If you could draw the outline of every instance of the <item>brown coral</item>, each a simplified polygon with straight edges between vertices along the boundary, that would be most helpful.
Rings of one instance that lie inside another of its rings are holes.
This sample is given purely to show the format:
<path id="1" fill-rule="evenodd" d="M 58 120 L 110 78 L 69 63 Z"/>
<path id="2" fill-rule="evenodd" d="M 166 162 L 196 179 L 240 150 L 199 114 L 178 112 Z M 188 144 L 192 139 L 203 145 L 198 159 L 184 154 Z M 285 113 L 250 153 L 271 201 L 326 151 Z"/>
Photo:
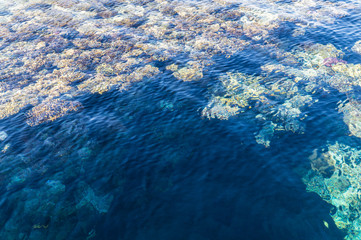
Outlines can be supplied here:
<path id="1" fill-rule="evenodd" d="M 30 110 L 27 115 L 27 123 L 31 126 L 35 126 L 40 124 L 44 122 L 53 121 L 58 118 L 65 116 L 67 114 L 72 111 L 76 111 L 80 108 L 82 107 L 81 103 L 76 101 L 67 101 L 55 99 L 51 101 L 47 101 L 43 102 Z"/>

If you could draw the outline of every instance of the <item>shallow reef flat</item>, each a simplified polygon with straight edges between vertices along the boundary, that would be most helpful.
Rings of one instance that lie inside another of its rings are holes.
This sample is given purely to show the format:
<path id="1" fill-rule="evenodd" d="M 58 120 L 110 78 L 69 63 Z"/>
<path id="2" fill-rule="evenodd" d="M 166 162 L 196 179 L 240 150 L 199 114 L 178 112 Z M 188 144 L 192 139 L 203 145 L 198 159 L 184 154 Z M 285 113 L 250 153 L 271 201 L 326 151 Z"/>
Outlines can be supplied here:
<path id="1" fill-rule="evenodd" d="M 101 93 L 114 89 L 125 90 L 134 82 L 138 82 L 144 79 L 154 78 L 165 70 L 157 67 L 159 62 L 167 63 L 166 71 L 171 71 L 176 79 L 190 81 L 202 79 L 204 68 L 214 64 L 212 57 L 222 55 L 229 57 L 238 54 L 246 48 L 260 48 L 274 50 L 279 43 L 275 34 L 287 21 L 296 24 L 295 33 L 300 34 L 306 29 L 332 24 L 338 18 L 347 16 L 349 10 L 359 7 L 357 3 L 313 1 L 297 1 L 293 2 L 263 1 L 252 3 L 248 1 L 174 1 L 117 1 L 113 0 L 91 1 L 43 1 L 39 0 L 23 1 L 3 1 L 0 7 L 4 13 L 0 17 L 0 79 L 1 100 L 0 107 L 0 119 L 17 113 L 29 105 L 34 106 L 47 103 L 55 105 L 63 100 L 71 101 L 79 95 L 89 93 Z M 281 57 L 287 58 L 287 53 L 275 53 Z M 55 114 L 47 119 L 54 120 L 60 116 Z M 181 62 L 175 60 L 181 56 L 185 60 Z"/>

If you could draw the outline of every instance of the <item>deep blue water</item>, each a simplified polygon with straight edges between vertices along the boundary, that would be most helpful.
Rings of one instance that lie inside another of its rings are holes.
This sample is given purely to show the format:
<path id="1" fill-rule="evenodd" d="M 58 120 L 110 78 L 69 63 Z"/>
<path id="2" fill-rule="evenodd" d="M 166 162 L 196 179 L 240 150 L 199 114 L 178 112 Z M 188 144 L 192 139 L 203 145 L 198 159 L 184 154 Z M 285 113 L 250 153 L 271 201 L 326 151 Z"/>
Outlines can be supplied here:
<path id="1" fill-rule="evenodd" d="M 207 240 L 226 239 L 272 239 L 283 240 L 342 239 L 346 234 L 336 227 L 330 215 L 333 207 L 315 193 L 306 191 L 306 186 L 302 181 L 302 176 L 311 167 L 308 158 L 314 149 L 333 141 L 344 141 L 357 146 L 360 141 L 355 137 L 344 138 L 349 134 L 348 128 L 337 111 L 337 102 L 347 97 L 335 91 L 329 94 L 316 93 L 319 101 L 306 110 L 308 116 L 304 121 L 306 128 L 305 134 L 282 132 L 275 135 L 269 148 L 255 142 L 254 135 L 259 131 L 254 112 L 250 111 L 225 121 L 202 118 L 201 111 L 207 104 L 210 95 L 209 90 L 218 84 L 218 76 L 229 71 L 256 74 L 260 74 L 260 66 L 270 58 L 261 51 L 251 49 L 229 58 L 214 56 L 215 64 L 209 67 L 200 81 L 190 82 L 179 81 L 167 72 L 150 80 L 133 84 L 127 91 L 112 90 L 103 94 L 84 94 L 76 97 L 84 108 L 56 120 L 32 127 L 26 124 L 26 112 L 31 106 L 10 117 L 0 120 L 0 131 L 6 131 L 8 136 L 1 146 L 11 142 L 11 150 L 1 156 L 0 195 L 0 226 L 13 225 L 11 236 L 19 226 L 36 240 L 38 235 L 51 240 L 54 232 L 69 239 L 98 239 L 131 240 L 156 239 L 160 240 L 177 239 Z M 313 29 L 297 40 L 291 38 L 287 32 L 294 26 L 285 26 L 278 36 L 286 49 L 291 49 L 305 41 L 315 43 L 331 43 L 340 49 L 351 46 L 361 36 L 358 30 L 360 13 L 354 13 L 349 17 L 341 19 L 330 29 Z M 108 209 L 104 212 L 87 207 L 73 208 L 89 191 L 93 192 Z M 344 59 L 351 63 L 360 63 L 361 57 L 351 52 L 346 52 Z M 64 191 L 55 190 L 50 186 L 53 180 L 60 181 L 65 187 Z M 23 215 L 18 222 L 9 222 L 18 214 Z M 162 63 L 157 63 L 160 70 L 166 66 Z M 47 227 L 36 229 L 35 225 Z"/>
<path id="2" fill-rule="evenodd" d="M 17 154 L 32 155 L 36 162 L 31 164 L 48 167 L 48 171 L 43 175 L 34 167 L 25 181 L 10 188 L 5 185 L 1 187 L 3 216 L 17 206 L 18 197 L 16 191 L 23 188 L 39 188 L 48 180 L 55 177 L 62 179 L 67 189 L 59 201 L 73 200 L 77 185 L 82 181 L 98 191 L 112 194 L 114 198 L 107 214 L 91 214 L 79 212 L 72 216 L 78 224 L 71 231 L 69 239 L 79 239 L 90 227 L 96 230 L 96 239 L 342 239 L 343 234 L 337 229 L 329 215 L 331 207 L 315 194 L 307 192 L 301 180 L 301 171 L 308 166 L 307 158 L 314 148 L 346 132 L 347 127 L 335 110 L 336 103 L 334 97 L 326 97 L 309 110 L 306 134 L 300 135 L 285 133 L 276 138 L 269 149 L 255 143 L 254 134 L 257 130 L 251 116 L 244 116 L 226 121 L 201 119 L 198 109 L 202 107 L 206 99 L 202 95 L 202 89 L 211 82 L 203 82 L 184 84 L 167 77 L 159 81 L 138 85 L 123 93 L 113 92 L 81 99 L 84 109 L 52 123 L 31 127 L 24 124 L 24 115 L 20 113 L 9 119 L 1 120 L 1 126 L 17 144 L 13 148 Z M 61 148 L 68 149 L 66 161 L 53 156 Z M 84 145 L 93 149 L 88 158 L 82 158 L 80 152 Z M 174 108 L 170 110 L 160 108 L 160 100 L 174 103 Z M 49 149 L 43 146 L 48 136 L 56 147 Z M 329 229 L 324 226 L 324 220 L 330 224 Z M 20 162 L 11 168 L 22 167 Z M 237 64 L 238 60 L 233 58 L 232 64 Z"/>

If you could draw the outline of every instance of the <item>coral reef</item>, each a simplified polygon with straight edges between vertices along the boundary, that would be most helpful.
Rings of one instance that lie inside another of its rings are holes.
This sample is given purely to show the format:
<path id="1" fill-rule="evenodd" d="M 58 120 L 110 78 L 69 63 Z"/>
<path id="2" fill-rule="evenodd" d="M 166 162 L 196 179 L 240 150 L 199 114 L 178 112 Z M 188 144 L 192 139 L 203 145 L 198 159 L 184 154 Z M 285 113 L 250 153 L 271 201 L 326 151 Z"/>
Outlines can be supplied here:
<path id="1" fill-rule="evenodd" d="M 313 153 L 310 157 L 312 169 L 303 178 L 303 180 L 307 186 L 307 190 L 314 192 L 321 196 L 323 199 L 331 204 L 336 208 L 335 212 L 331 215 L 337 227 L 346 231 L 347 235 L 346 239 L 359 239 L 361 235 L 361 218 L 360 214 L 361 208 L 360 200 L 361 184 L 360 186 L 361 181 L 359 172 L 361 171 L 361 150 L 349 146 L 342 143 L 337 142 L 333 144 L 328 144 L 326 150 L 321 154 L 319 149 L 315 149 Z"/>
<path id="2" fill-rule="evenodd" d="M 269 148 L 275 133 L 282 131 L 304 133 L 305 127 L 302 120 L 307 117 L 307 108 L 318 101 L 316 92 L 327 93 L 334 89 L 346 96 L 347 101 L 340 103 L 338 108 L 352 135 L 361 138 L 360 107 L 356 89 L 360 87 L 361 65 L 348 63 L 343 59 L 344 53 L 331 44 L 324 45 L 308 43 L 285 51 L 278 36 L 287 24 L 292 23 L 292 37 L 302 36 L 312 28 L 327 27 L 340 18 L 348 15 L 350 10 L 361 9 L 358 1 L 334 1 L 312 0 L 288 1 L 269 0 L 251 1 L 216 0 L 194 1 L 139 0 L 135 1 L 125 0 L 106 1 L 48 0 L 0 1 L 0 9 L 7 13 L 0 15 L 0 120 L 24 111 L 27 125 L 34 126 L 56 120 L 82 108 L 81 97 L 113 90 L 125 91 L 135 83 L 155 78 L 163 73 L 171 75 L 174 80 L 195 81 L 203 79 L 208 68 L 215 67 L 217 58 L 227 59 L 248 51 L 254 51 L 269 59 L 260 68 L 261 74 L 249 74 L 232 72 L 219 75 L 220 85 L 202 111 L 204 118 L 226 120 L 251 110 L 259 125 L 259 131 L 255 133 L 255 141 Z M 94 154 L 94 145 L 82 120 L 75 120 L 70 123 L 64 120 L 58 130 L 38 133 L 36 140 L 26 144 L 21 154 L 16 154 L 17 148 L 5 132 L 0 132 L 2 169 L 4 174 L 3 187 L 7 192 L 14 192 L 7 201 L 13 209 L 9 217 L 2 212 L 0 239 L 70 239 L 72 230 L 77 229 L 83 238 L 90 239 L 95 237 L 94 225 L 87 222 L 89 216 L 108 213 L 114 196 L 89 182 L 82 181 L 71 190 L 67 184 L 86 171 L 83 163 L 90 160 Z M 360 229 L 359 208 L 359 151 L 340 144 L 328 145 L 328 151 L 316 150 L 310 158 L 312 171 L 305 179 L 308 189 L 315 192 L 338 208 L 333 217 L 337 226 L 347 230 L 350 238 L 357 235 Z M 158 105 L 164 110 L 173 111 L 176 104 L 162 101 Z M 360 54 L 360 42 L 356 42 L 351 50 Z M 11 206 L 19 199 L 24 199 L 16 206 Z M 39 182 L 30 183 L 34 175 Z"/>
<path id="3" fill-rule="evenodd" d="M 99 196 L 95 195 L 94 190 L 92 189 L 88 186 L 86 186 L 84 190 L 81 194 L 83 197 L 76 206 L 77 209 L 88 205 L 94 207 L 95 210 L 100 213 L 104 213 L 108 212 L 108 210 L 113 199 L 113 195 Z"/>
<path id="4" fill-rule="evenodd" d="M 82 106 L 80 102 L 74 101 L 67 101 L 56 99 L 52 100 L 54 101 L 45 101 L 33 108 L 32 108 L 30 112 L 28 112 L 28 117 L 27 122 L 30 126 L 34 126 L 42 123 L 48 121 L 53 121 L 56 119 L 65 115 L 69 112 L 72 111 L 76 111 Z"/>
<path id="5" fill-rule="evenodd" d="M 4 141 L 8 136 L 6 132 L 5 131 L 1 131 L 0 134 L 0 141 Z"/>
<path id="6" fill-rule="evenodd" d="M 255 137 L 257 143 L 260 144 L 264 145 L 265 147 L 269 147 L 270 145 L 271 140 L 274 134 L 275 129 L 277 126 L 277 124 L 275 124 L 272 122 L 270 122 L 270 123 L 262 127 L 262 128 L 259 132 Z"/>
<path id="7" fill-rule="evenodd" d="M 361 54 L 361 40 L 356 42 L 355 43 L 354 45 L 351 49 L 352 51 L 356 53 Z"/>
<path id="8" fill-rule="evenodd" d="M 200 3 L 179 1 L 114 1 L 113 5 L 105 1 L 57 1 L 32 0 L 19 3 L 4 0 L 0 7 L 8 13 L 0 16 L 0 80 L 0 119 L 16 114 L 27 106 L 44 106 L 66 94 L 70 99 L 85 93 L 103 93 L 112 89 L 126 90 L 132 83 L 156 76 L 162 72 L 156 66 L 158 62 L 166 62 L 168 70 L 172 71 L 175 78 L 185 81 L 191 81 L 203 78 L 204 67 L 214 64 L 212 57 L 218 55 L 231 56 L 239 53 L 247 48 L 272 48 L 277 42 L 277 38 L 273 34 L 286 22 L 292 22 L 296 24 L 295 34 L 304 32 L 306 28 L 318 27 L 333 23 L 337 19 L 348 15 L 349 10 L 359 7 L 357 2 L 296 1 L 284 2 L 263 0 L 256 3 L 241 0 L 236 4 L 232 1 L 208 0 Z M 178 56 L 185 60 L 178 68 L 174 65 Z M 32 126 L 48 120 L 38 121 L 28 121 Z M 289 56 L 281 54 L 285 61 L 294 61 Z"/>
<path id="9" fill-rule="evenodd" d="M 202 72 L 202 68 L 196 64 L 191 64 L 191 66 L 189 67 L 184 67 L 180 69 L 176 69 L 173 74 L 177 79 L 185 81 L 192 81 L 201 79 L 203 76 Z"/>
<path id="10" fill-rule="evenodd" d="M 234 116 L 246 111 L 255 111 L 257 114 L 256 118 L 262 122 L 264 126 L 256 136 L 256 141 L 269 148 L 271 139 L 275 130 L 282 130 L 291 131 L 297 133 L 304 133 L 304 127 L 301 122 L 307 115 L 300 111 L 318 101 L 308 94 L 306 95 L 299 90 L 300 84 L 297 84 L 297 79 L 287 78 L 282 78 L 278 80 L 273 79 L 269 76 L 252 76 L 240 73 L 229 73 L 221 77 L 222 85 L 222 92 L 225 93 L 221 96 L 213 96 L 208 105 L 202 110 L 202 115 L 209 119 L 216 118 L 223 120 L 227 120 L 230 116 Z"/>
<path id="11" fill-rule="evenodd" d="M 349 128 L 351 134 L 357 137 L 361 138 L 361 119 L 360 121 L 361 113 L 361 107 L 360 103 L 359 103 L 348 102 L 344 104 L 340 104 L 339 109 L 339 111 L 343 113 L 343 117 L 344 121 Z"/>
<path id="12" fill-rule="evenodd" d="M 214 95 L 210 100 L 208 105 L 202 110 L 202 115 L 208 118 L 217 118 L 224 120 L 246 111 L 254 111 L 264 127 L 260 131 L 256 137 L 256 141 L 269 147 L 271 136 L 267 123 L 277 124 L 276 130 L 291 131 L 295 133 L 303 133 L 305 129 L 302 120 L 307 117 L 307 108 L 318 101 L 316 93 L 328 94 L 335 89 L 346 96 L 347 101 L 338 103 L 338 110 L 343 114 L 343 118 L 348 127 L 351 134 L 361 139 L 361 124 L 360 120 L 361 104 L 357 90 L 360 86 L 361 64 L 348 63 L 342 59 L 344 53 L 336 48 L 331 44 L 324 45 L 320 44 L 309 44 L 297 48 L 287 53 L 278 50 L 273 53 L 280 61 L 276 64 L 268 63 L 260 67 L 262 71 L 261 76 L 252 76 L 241 73 L 228 73 L 220 78 L 222 83 L 221 88 L 217 88 Z M 289 59 L 298 59 L 297 63 L 291 60 L 284 61 L 285 57 Z"/>
<path id="13" fill-rule="evenodd" d="M 96 215 L 105 213 L 109 210 L 114 196 L 95 185 L 83 181 L 77 182 L 77 179 L 82 177 L 83 172 L 89 174 L 88 163 L 92 161 L 91 155 L 98 142 L 90 138 L 88 130 L 84 123 L 84 118 L 81 119 L 66 119 L 55 128 L 37 128 L 37 136 L 21 142 L 22 148 L 19 154 L 19 149 L 10 147 L 5 153 L 1 153 L 1 169 L 4 174 L 0 185 L 4 195 L 9 193 L 3 203 L 10 208 L 4 211 L 0 211 L 1 221 L 0 239 L 72 239 L 76 233 L 77 238 L 85 239 L 95 237 L 94 226 L 91 220 Z M 4 140 L 4 144 L 15 144 L 13 138 L 9 137 Z"/>
<path id="14" fill-rule="evenodd" d="M 341 63 L 342 64 L 347 64 L 347 62 L 341 59 L 336 58 L 332 57 L 327 57 L 329 58 L 325 58 L 324 61 L 324 65 L 328 67 L 332 67 L 333 65 Z"/>

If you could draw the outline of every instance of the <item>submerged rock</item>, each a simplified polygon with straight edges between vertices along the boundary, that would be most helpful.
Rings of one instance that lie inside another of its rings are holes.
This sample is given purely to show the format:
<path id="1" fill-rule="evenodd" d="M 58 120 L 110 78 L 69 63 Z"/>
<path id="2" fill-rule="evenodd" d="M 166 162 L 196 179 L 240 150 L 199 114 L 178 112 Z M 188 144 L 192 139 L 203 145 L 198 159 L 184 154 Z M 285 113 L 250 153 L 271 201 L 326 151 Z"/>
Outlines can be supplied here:
<path id="1" fill-rule="evenodd" d="M 92 206 L 96 211 L 100 213 L 104 213 L 108 212 L 108 210 L 111 204 L 113 199 L 113 195 L 109 194 L 103 196 L 99 196 L 95 195 L 94 191 L 88 185 L 81 194 L 82 197 L 76 206 L 77 209 L 81 208 L 84 206 Z"/>
<path id="2" fill-rule="evenodd" d="M 58 180 L 48 180 L 46 183 L 46 184 L 49 188 L 49 193 L 52 194 L 58 194 L 64 192 L 65 192 L 65 185 L 64 185 Z"/>

